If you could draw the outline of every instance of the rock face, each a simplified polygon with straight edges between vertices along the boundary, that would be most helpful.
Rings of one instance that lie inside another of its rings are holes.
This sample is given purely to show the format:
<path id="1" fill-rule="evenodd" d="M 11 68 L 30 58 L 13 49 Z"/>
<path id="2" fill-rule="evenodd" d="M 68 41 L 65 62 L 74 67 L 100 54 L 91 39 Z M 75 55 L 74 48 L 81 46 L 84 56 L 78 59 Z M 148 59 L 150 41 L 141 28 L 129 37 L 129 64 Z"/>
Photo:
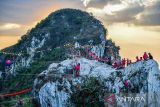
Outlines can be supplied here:
<path id="1" fill-rule="evenodd" d="M 137 107 L 140 107 L 148 105 L 147 104 L 151 107 L 158 106 L 156 107 L 160 106 L 160 104 L 158 101 L 160 98 L 160 80 L 158 79 L 160 76 L 160 72 L 158 68 L 158 65 L 154 60 L 142 61 L 132 64 L 127 67 L 126 68 L 117 70 L 106 64 L 98 62 L 94 60 L 89 60 L 84 58 L 80 58 L 75 61 L 76 60 L 65 60 L 59 63 L 54 63 L 50 65 L 48 69 L 39 74 L 38 78 L 35 80 L 34 85 L 34 97 L 36 97 L 41 107 L 58 107 L 75 106 L 70 99 L 71 95 L 78 90 L 77 86 L 80 88 L 84 81 L 87 81 L 90 77 L 94 77 L 102 81 L 105 85 L 104 87 L 100 87 L 104 90 L 104 94 L 107 93 L 114 93 L 117 99 L 123 95 L 120 93 L 124 93 L 126 92 L 124 84 L 125 80 L 128 80 L 129 83 L 128 96 L 130 95 L 139 96 L 144 97 L 144 100 L 141 102 L 137 102 L 133 104 Z M 71 66 L 78 62 L 81 64 L 80 73 L 81 77 L 75 77 L 67 74 L 67 71 L 73 67 Z M 120 99 L 116 101 L 117 106 L 124 106 L 129 107 L 134 103 L 126 102 L 125 102 Z M 104 96 L 101 96 L 101 99 L 104 99 Z"/>

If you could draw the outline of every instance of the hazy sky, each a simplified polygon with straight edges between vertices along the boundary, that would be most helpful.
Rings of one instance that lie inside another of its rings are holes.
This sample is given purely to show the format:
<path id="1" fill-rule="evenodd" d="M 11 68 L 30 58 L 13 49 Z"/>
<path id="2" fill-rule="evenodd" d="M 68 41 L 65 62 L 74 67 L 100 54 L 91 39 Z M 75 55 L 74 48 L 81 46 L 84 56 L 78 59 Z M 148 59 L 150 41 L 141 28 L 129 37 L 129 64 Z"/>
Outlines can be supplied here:
<path id="1" fill-rule="evenodd" d="M 102 21 L 105 26 L 108 30 L 107 38 L 112 38 L 114 42 L 122 48 L 120 52 L 123 57 L 134 59 L 136 55 L 142 55 L 144 51 L 151 52 L 156 60 L 160 61 L 160 0 L 0 0 L 0 49 L 1 49 L 16 43 L 18 39 L 30 29 L 38 22 L 48 16 L 52 12 L 59 9 L 64 8 L 77 8 L 85 11 L 92 12 L 95 17 Z"/>

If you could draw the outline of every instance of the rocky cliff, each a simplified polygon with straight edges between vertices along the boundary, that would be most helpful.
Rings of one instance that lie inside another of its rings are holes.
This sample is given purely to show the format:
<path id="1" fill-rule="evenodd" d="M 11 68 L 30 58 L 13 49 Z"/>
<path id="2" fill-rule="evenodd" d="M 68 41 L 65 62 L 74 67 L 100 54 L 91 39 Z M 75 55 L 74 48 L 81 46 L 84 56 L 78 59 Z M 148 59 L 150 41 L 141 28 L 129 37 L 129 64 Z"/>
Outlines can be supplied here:
<path id="1" fill-rule="evenodd" d="M 81 64 L 80 77 L 76 77 L 66 74 L 66 68 L 70 69 L 72 64 L 76 63 L 75 60 L 65 60 L 59 63 L 52 63 L 46 70 L 39 74 L 37 78 L 34 83 L 34 96 L 39 103 L 40 107 L 65 107 L 67 106 L 72 107 L 83 106 L 83 104 L 88 107 L 91 106 L 95 106 L 97 105 L 103 107 L 105 103 L 111 104 L 105 101 L 105 96 L 109 95 L 114 94 L 116 99 L 112 106 L 128 107 L 132 106 L 137 107 L 149 106 L 150 107 L 158 107 L 160 104 L 158 101 L 160 98 L 160 83 L 159 76 L 160 78 L 160 73 L 157 62 L 153 60 L 143 61 L 138 62 L 130 65 L 123 69 L 118 70 L 114 69 L 110 66 L 93 60 L 89 60 L 84 58 L 80 58 L 76 61 Z M 119 98 L 123 96 L 123 97 L 136 96 L 141 98 L 137 99 L 139 100 L 134 102 L 130 101 L 125 102 L 125 100 Z M 127 91 L 124 84 L 125 80 L 129 80 L 129 87 Z M 94 95 L 94 89 L 96 94 L 98 92 L 98 96 L 95 95 L 94 97 L 91 95 Z M 97 82 L 93 81 L 95 78 Z M 98 101 L 95 103 L 91 101 Z M 90 83 L 85 86 L 86 83 Z M 93 91 L 93 94 L 89 93 Z"/>

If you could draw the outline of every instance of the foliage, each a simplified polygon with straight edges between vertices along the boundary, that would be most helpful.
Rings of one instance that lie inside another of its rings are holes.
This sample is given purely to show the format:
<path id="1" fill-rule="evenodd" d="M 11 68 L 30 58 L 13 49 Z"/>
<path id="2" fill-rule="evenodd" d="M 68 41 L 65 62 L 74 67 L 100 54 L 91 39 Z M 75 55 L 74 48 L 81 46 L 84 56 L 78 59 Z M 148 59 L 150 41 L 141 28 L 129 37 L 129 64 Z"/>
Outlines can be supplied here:
<path id="1" fill-rule="evenodd" d="M 100 99 L 103 95 L 103 83 L 99 80 L 95 79 L 97 78 L 92 77 L 88 79 L 82 84 L 81 89 L 77 90 L 71 95 L 71 99 L 70 99 L 73 104 L 77 107 L 85 107 L 83 106 L 88 107 L 104 107 L 104 101 L 100 100 Z"/>
<path id="2" fill-rule="evenodd" d="M 3 98 L 5 99 L 0 98 L 1 105 L 0 106 L 3 107 L 17 107 L 17 104 L 19 101 L 21 99 L 23 103 L 23 107 L 35 107 L 34 103 L 32 99 L 33 98 L 28 95 L 20 95 L 22 96 L 18 96 L 10 98 Z"/>
<path id="3" fill-rule="evenodd" d="M 33 86 L 33 82 L 39 73 L 40 73 L 47 68 L 49 64 L 54 63 L 52 62 L 57 61 L 64 60 L 65 56 L 64 53 L 65 55 L 64 51 L 65 52 L 63 48 L 53 49 L 50 53 L 46 53 L 49 54 L 44 56 L 40 59 L 38 59 L 33 62 L 29 68 L 22 68 L 17 71 L 18 73 L 18 75 L 16 76 L 11 76 L 6 80 L 8 81 L 4 81 L 0 80 L 0 82 L 3 87 L 2 91 L 0 92 L 3 93 L 10 93 L 15 92 L 29 88 Z M 29 97 L 30 96 L 29 93 L 27 93 L 23 95 L 22 94 L 21 98 L 25 98 L 25 95 Z M 5 107 L 9 107 L 14 103 L 8 104 L 6 104 L 5 102 Z M 29 107 L 27 105 L 29 104 L 30 100 L 27 100 L 28 103 L 27 103 L 25 107 Z M 12 99 L 9 98 L 8 101 L 12 100 L 16 100 L 16 97 Z M 31 105 L 30 107 L 32 107 Z"/>
<path id="4" fill-rule="evenodd" d="M 49 54 L 43 57 L 42 58 L 40 61 L 37 62 L 46 61 L 61 61 L 65 59 L 65 49 L 63 48 L 56 48 L 58 49 L 53 49 Z"/>

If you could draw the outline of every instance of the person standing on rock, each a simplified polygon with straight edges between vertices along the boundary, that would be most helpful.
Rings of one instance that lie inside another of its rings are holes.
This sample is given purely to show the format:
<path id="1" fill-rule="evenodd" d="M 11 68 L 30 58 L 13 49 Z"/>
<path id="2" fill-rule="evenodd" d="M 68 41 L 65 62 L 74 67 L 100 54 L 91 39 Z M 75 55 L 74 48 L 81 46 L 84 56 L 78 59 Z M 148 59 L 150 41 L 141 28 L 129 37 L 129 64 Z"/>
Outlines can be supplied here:
<path id="1" fill-rule="evenodd" d="M 136 62 L 139 62 L 140 60 L 138 56 L 136 56 Z"/>
<path id="2" fill-rule="evenodd" d="M 75 68 L 76 72 L 76 77 L 79 77 L 80 75 L 80 63 L 78 63 Z"/>
<path id="3" fill-rule="evenodd" d="M 143 59 L 146 60 L 149 58 L 148 54 L 145 52 L 144 51 Z"/>
<path id="4" fill-rule="evenodd" d="M 118 66 L 117 62 L 114 62 L 113 66 L 112 64 L 113 68 L 118 68 Z"/>
<path id="5" fill-rule="evenodd" d="M 151 53 L 148 53 L 149 57 L 149 59 L 153 59 L 153 55 L 152 57 Z"/>
<path id="6" fill-rule="evenodd" d="M 129 60 L 129 64 L 132 64 L 132 60 Z"/>
<path id="7" fill-rule="evenodd" d="M 140 61 L 144 60 L 143 59 L 143 57 L 140 57 Z"/>
<path id="8" fill-rule="evenodd" d="M 123 61 L 121 62 L 122 64 L 122 66 L 124 69 L 126 62 L 125 58 L 121 60 Z"/>
<path id="9" fill-rule="evenodd" d="M 125 80 L 124 84 L 126 91 L 127 93 L 128 91 L 129 84 L 128 80 Z"/>
<path id="10" fill-rule="evenodd" d="M 108 65 L 112 65 L 111 57 L 109 57 L 108 60 Z"/>
<path id="11" fill-rule="evenodd" d="M 127 60 L 127 66 L 130 64 L 129 61 L 128 57 Z"/>

